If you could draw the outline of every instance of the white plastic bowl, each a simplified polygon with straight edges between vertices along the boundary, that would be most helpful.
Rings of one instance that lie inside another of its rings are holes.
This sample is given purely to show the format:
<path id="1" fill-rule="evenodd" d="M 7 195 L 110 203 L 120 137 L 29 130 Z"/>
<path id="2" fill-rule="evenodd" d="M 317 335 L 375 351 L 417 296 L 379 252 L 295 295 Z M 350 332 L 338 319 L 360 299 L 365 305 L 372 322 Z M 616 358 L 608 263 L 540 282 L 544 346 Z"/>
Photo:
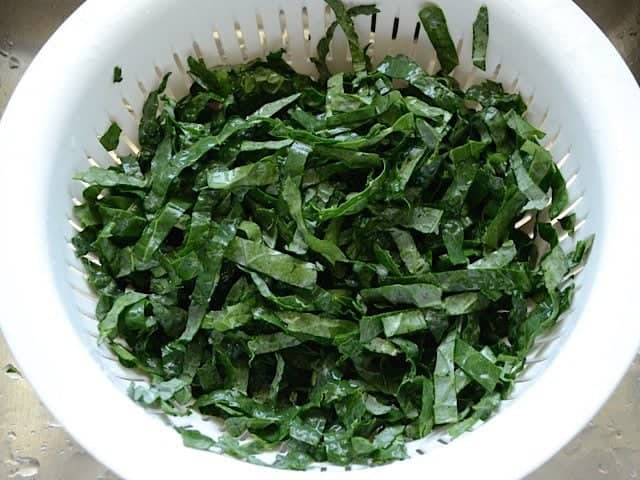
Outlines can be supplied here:
<path id="1" fill-rule="evenodd" d="M 110 468 L 128 480 L 256 476 L 282 479 L 328 477 L 318 470 L 302 473 L 279 471 L 247 464 L 227 457 L 186 449 L 170 427 L 129 400 L 125 393 L 129 375 L 95 345 L 94 300 L 68 242 L 75 231 L 70 223 L 73 197 L 78 197 L 81 186 L 70 180 L 74 173 L 87 167 L 87 157 L 104 166 L 113 160 L 96 140 L 113 119 L 121 125 L 127 138 L 118 154 L 137 147 L 137 121 L 146 92 L 154 88 L 163 72 L 174 71 L 169 90 L 178 97 L 187 91 L 188 80 L 183 67 L 187 54 L 201 53 L 210 65 L 242 62 L 286 45 L 293 65 L 303 72 L 314 72 L 308 59 L 330 19 L 321 0 L 234 1 L 204 0 L 89 0 L 63 25 L 42 50 L 19 85 L 0 126 L 0 204 L 5 227 L 0 242 L 2 265 L 2 329 L 21 367 L 49 409 L 81 444 Z M 639 263 L 636 252 L 640 226 L 633 220 L 638 202 L 640 135 L 637 119 L 640 97 L 636 82 L 617 53 L 591 21 L 570 0 L 439 0 L 461 53 L 461 65 L 454 73 L 464 86 L 489 76 L 522 93 L 531 103 L 529 118 L 549 133 L 547 144 L 570 182 L 574 210 L 582 222 L 577 239 L 595 232 L 597 237 L 591 261 L 579 280 L 574 307 L 552 332 L 536 344 L 530 364 L 511 398 L 489 422 L 444 447 L 435 434 L 410 446 L 411 459 L 383 467 L 340 473 L 337 467 L 330 468 L 331 476 L 374 479 L 387 476 L 460 479 L 473 478 L 512 479 L 522 477 L 548 459 L 592 417 L 616 386 L 635 353 L 640 339 L 640 326 L 634 304 Z M 376 33 L 370 34 L 370 19 L 358 19 L 357 26 L 364 42 L 374 38 L 374 62 L 388 53 L 408 53 L 432 71 L 436 68 L 434 53 L 422 31 L 416 43 L 413 34 L 422 0 L 379 0 Z M 491 30 L 487 75 L 470 66 L 471 25 L 481 2 L 489 6 Z M 334 69 L 346 68 L 347 47 L 341 36 L 333 50 Z M 111 80 L 114 65 L 122 66 L 125 81 L 114 85 Z M 398 38 L 392 39 L 394 18 L 398 18 Z M 571 249 L 573 240 L 568 238 L 562 244 Z"/>

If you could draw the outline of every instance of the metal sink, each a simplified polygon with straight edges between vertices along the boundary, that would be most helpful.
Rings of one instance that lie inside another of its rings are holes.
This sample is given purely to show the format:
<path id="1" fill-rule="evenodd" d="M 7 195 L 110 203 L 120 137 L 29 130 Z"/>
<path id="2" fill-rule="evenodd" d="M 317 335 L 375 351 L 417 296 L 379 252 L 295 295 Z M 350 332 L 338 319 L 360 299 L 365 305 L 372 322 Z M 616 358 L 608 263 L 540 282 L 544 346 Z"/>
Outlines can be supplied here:
<path id="1" fill-rule="evenodd" d="M 13 360 L 0 333 L 0 451 L 0 478 L 28 478 L 44 480 L 118 480 L 115 476 L 85 453 L 50 416 L 26 381 L 11 368 Z M 545 465 L 529 477 L 529 480 L 587 480 L 605 477 L 614 480 L 638 478 L 640 470 L 640 359 L 639 355 L 613 396 L 602 410 L 574 440 Z M 83 1 L 79 0 L 0 0 L 0 116 L 19 79 L 38 50 L 58 26 Z M 615 45 L 640 81 L 640 0 L 577 0 L 578 4 L 594 19 Z"/>

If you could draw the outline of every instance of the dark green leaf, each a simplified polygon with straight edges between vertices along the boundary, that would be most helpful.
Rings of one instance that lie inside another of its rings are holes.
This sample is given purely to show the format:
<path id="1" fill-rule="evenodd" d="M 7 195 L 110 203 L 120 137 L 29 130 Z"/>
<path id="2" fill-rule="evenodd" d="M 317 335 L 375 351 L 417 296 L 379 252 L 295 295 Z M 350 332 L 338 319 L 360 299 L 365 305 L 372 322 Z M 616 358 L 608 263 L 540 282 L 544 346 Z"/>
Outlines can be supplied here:
<path id="1" fill-rule="evenodd" d="M 499 249 L 492 252 L 480 259 L 469 265 L 468 269 L 499 269 L 507 266 L 515 259 L 517 252 L 515 245 L 512 241 L 506 241 Z"/>
<path id="2" fill-rule="evenodd" d="M 282 190 L 282 195 L 283 199 L 287 205 L 290 213 L 295 222 L 304 242 L 313 250 L 324 256 L 332 265 L 339 261 L 345 261 L 348 259 L 336 244 L 330 241 L 318 238 L 311 233 L 305 221 L 302 209 L 302 199 L 300 191 L 300 184 L 302 180 L 302 175 L 307 158 L 311 150 L 307 145 L 296 143 L 290 147 L 287 163 L 287 167 L 291 176 L 286 178 Z"/>
<path id="3" fill-rule="evenodd" d="M 438 331 L 444 319 L 442 312 L 435 310 L 421 309 L 423 310 L 407 310 L 381 314 L 371 317 L 364 317 L 360 323 L 360 337 L 361 341 L 367 341 L 384 331 L 385 335 L 389 337 L 430 329 Z"/>
<path id="4" fill-rule="evenodd" d="M 499 380 L 501 372 L 500 368 L 493 363 L 462 340 L 458 338 L 455 343 L 455 363 L 468 375 L 481 385 L 488 391 L 494 390 Z"/>
<path id="5" fill-rule="evenodd" d="M 560 284 L 564 280 L 564 276 L 568 273 L 569 267 L 569 262 L 561 246 L 557 245 L 542 261 L 541 266 L 544 276 L 545 285 L 549 292 L 554 291 Z"/>
<path id="6" fill-rule="evenodd" d="M 122 82 L 123 79 L 122 74 L 122 68 L 118 66 L 115 66 L 113 72 L 113 83 L 118 83 Z"/>
<path id="7" fill-rule="evenodd" d="M 442 234 L 444 244 L 447 250 L 450 262 L 454 265 L 467 264 L 467 259 L 464 253 L 463 245 L 464 239 L 464 228 L 461 222 L 457 220 L 449 220 L 443 223 Z"/>
<path id="8" fill-rule="evenodd" d="M 117 149 L 119 143 L 119 139 L 122 132 L 122 130 L 118 124 L 112 123 L 108 129 L 105 133 L 100 139 L 101 145 L 108 151 L 112 151 Z"/>
<path id="9" fill-rule="evenodd" d="M 140 178 L 122 173 L 115 170 L 99 168 L 100 167 L 92 167 L 88 170 L 75 176 L 74 179 L 79 180 L 92 185 L 96 185 L 104 188 L 115 187 L 145 188 L 147 184 L 145 180 Z"/>
<path id="10" fill-rule="evenodd" d="M 251 270 L 261 273 L 288 284 L 302 288 L 311 288 L 316 284 L 317 276 L 317 267 L 310 263 L 304 262 L 276 250 L 271 249 L 259 243 L 235 237 L 230 243 L 225 253 L 225 258 Z"/>
<path id="11" fill-rule="evenodd" d="M 453 329 L 440 345 L 437 350 L 437 358 L 434 373 L 434 420 L 435 424 L 444 424 L 458 421 L 457 401 L 454 368 L 454 361 L 455 349 L 457 341 L 457 334 Z"/>
<path id="12" fill-rule="evenodd" d="M 319 444 L 322 438 L 325 422 L 323 418 L 310 418 L 306 420 L 296 417 L 292 422 L 290 426 L 290 436 L 295 439 L 310 445 L 314 446 Z"/>
<path id="13" fill-rule="evenodd" d="M 190 207 L 189 203 L 182 201 L 171 201 L 166 204 L 155 216 L 145 229 L 140 238 L 133 248 L 133 253 L 141 265 L 146 265 L 151 259 L 171 230 L 186 211 Z"/>
<path id="14" fill-rule="evenodd" d="M 184 446 L 195 449 L 200 450 L 211 450 L 215 445 L 216 447 L 216 442 L 212 439 L 195 430 L 184 428 L 180 428 L 176 430 L 181 434 L 183 441 Z"/>
<path id="15" fill-rule="evenodd" d="M 250 322 L 253 318 L 252 311 L 252 305 L 248 303 L 239 303 L 227 307 L 222 310 L 212 311 L 208 312 L 202 322 L 201 328 L 206 329 L 211 329 L 222 332 L 238 328 Z"/>
<path id="16" fill-rule="evenodd" d="M 203 269 L 197 277 L 191 297 L 191 303 L 189 307 L 187 323 L 185 330 L 179 339 L 183 341 L 191 341 L 199 329 L 208 309 L 211 298 L 218 283 L 226 249 L 237 233 L 234 223 L 212 224 L 209 238 L 201 253 Z"/>
<path id="17" fill-rule="evenodd" d="M 239 167 L 232 170 L 217 168 L 210 170 L 207 175 L 207 184 L 209 188 L 214 189 L 225 190 L 237 188 L 261 186 L 269 185 L 277 182 L 279 176 L 277 163 L 275 158 L 269 157 L 262 161 Z"/>
<path id="18" fill-rule="evenodd" d="M 394 79 L 399 79 L 407 81 L 429 99 L 438 107 L 451 111 L 456 111 L 462 104 L 462 99 L 435 78 L 430 76 L 416 63 L 404 56 L 399 55 L 394 57 L 386 57 L 378 67 L 378 71 Z"/>
<path id="19" fill-rule="evenodd" d="M 529 201 L 523 208 L 527 210 L 543 210 L 549 203 L 549 199 L 547 196 L 532 179 L 524 167 L 520 156 L 516 154 L 512 159 L 513 168 L 518 186 L 521 192 L 526 196 Z"/>
<path id="20" fill-rule="evenodd" d="M 141 293 L 130 291 L 118 297 L 104 319 L 100 322 L 99 327 L 100 336 L 102 339 L 107 338 L 113 338 L 117 330 L 118 321 L 121 315 L 127 307 L 135 304 L 146 297 L 146 295 Z"/>
<path id="21" fill-rule="evenodd" d="M 248 121 L 249 120 L 260 118 L 268 118 L 273 116 L 281 110 L 288 106 L 300 98 L 301 94 L 297 93 L 292 95 L 275 101 L 270 103 L 265 104 L 248 117 Z"/>
<path id="22" fill-rule="evenodd" d="M 317 45 L 317 58 L 313 59 L 322 79 L 329 78 L 330 74 L 326 61 L 330 49 L 330 45 L 334 35 L 335 31 L 338 26 L 338 21 L 334 21 L 327 29 L 325 37 L 321 38 Z M 350 17 L 354 17 L 358 15 L 373 15 L 379 11 L 374 5 L 357 5 L 347 10 L 346 14 Z M 345 17 L 340 6 L 336 7 L 341 11 L 341 19 L 344 24 L 345 21 Z M 333 3 L 337 5 L 338 1 Z M 366 63 L 366 57 L 364 59 Z"/>
<path id="23" fill-rule="evenodd" d="M 444 13 L 440 7 L 429 2 L 419 13 L 419 18 L 435 49 L 442 69 L 445 74 L 450 73 L 459 63 L 459 61 L 455 45 L 450 35 Z"/>
<path id="24" fill-rule="evenodd" d="M 482 310 L 488 306 L 489 304 L 488 300 L 481 294 L 473 292 L 468 292 L 447 297 L 444 301 L 444 307 L 448 314 L 454 316 L 462 315 L 476 311 Z"/>
<path id="25" fill-rule="evenodd" d="M 358 328 L 355 323 L 343 320 L 318 316 L 310 313 L 292 312 L 283 312 L 277 312 L 277 315 L 285 325 L 288 332 L 303 334 L 313 337 L 333 340 L 336 336 L 355 332 Z"/>
<path id="26" fill-rule="evenodd" d="M 352 17 L 360 13 L 373 14 L 378 10 L 371 6 L 361 6 L 365 9 L 364 11 L 348 12 L 343 3 L 339 0 L 326 0 L 327 3 L 335 13 L 336 17 L 336 21 L 346 35 L 350 50 L 353 68 L 356 73 L 364 73 L 366 69 L 366 63 L 364 49 L 360 46 L 358 36 L 355 29 Z"/>
<path id="27" fill-rule="evenodd" d="M 390 285 L 381 287 L 361 290 L 360 294 L 366 303 L 376 303 L 385 302 L 394 305 L 412 305 L 421 308 L 433 307 L 441 305 L 441 301 L 442 291 L 437 286 L 426 284 L 414 284 L 410 285 Z"/>
<path id="28" fill-rule="evenodd" d="M 424 258 L 420 254 L 411 234 L 403 230 L 393 229 L 390 233 L 396 245 L 400 255 L 407 269 L 410 273 L 417 273 L 427 269 L 428 265 Z"/>
<path id="29" fill-rule="evenodd" d="M 489 17 L 487 8 L 484 4 L 480 8 L 473 26 L 473 47 L 472 60 L 475 66 L 482 70 L 486 70 L 486 60 L 489 37 Z"/>
<path id="30" fill-rule="evenodd" d="M 296 338 L 281 332 L 278 333 L 262 335 L 257 336 L 248 342 L 248 349 L 255 355 L 275 352 L 299 345 L 303 342 Z"/>
<path id="31" fill-rule="evenodd" d="M 505 116 L 508 125 L 523 141 L 530 140 L 540 139 L 544 138 L 545 134 L 531 125 L 531 124 L 520 115 L 511 109 Z"/>

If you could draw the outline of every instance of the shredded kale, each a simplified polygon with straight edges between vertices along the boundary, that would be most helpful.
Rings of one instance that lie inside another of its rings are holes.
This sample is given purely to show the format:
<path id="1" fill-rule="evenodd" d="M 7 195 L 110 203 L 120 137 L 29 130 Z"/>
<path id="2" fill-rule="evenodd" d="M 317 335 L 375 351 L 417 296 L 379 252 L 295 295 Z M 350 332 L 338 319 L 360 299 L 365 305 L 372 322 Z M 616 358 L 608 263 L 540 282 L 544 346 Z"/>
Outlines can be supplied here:
<path id="1" fill-rule="evenodd" d="M 112 123 L 109 128 L 105 133 L 99 140 L 102 146 L 108 151 L 113 151 L 118 147 L 120 135 L 121 135 L 122 131 L 120 127 L 117 123 Z"/>
<path id="2" fill-rule="evenodd" d="M 459 60 L 455 45 L 450 35 L 445 15 L 440 7 L 432 3 L 428 3 L 419 13 L 420 20 L 428 36 L 436 51 L 442 70 L 445 74 L 449 73 L 459 64 Z"/>
<path id="3" fill-rule="evenodd" d="M 92 168 L 74 177 L 88 184 L 74 215 L 83 229 L 72 241 L 99 299 L 96 309 L 99 334 L 123 365 L 148 375 L 149 383 L 131 385 L 130 395 L 136 401 L 174 417 L 196 412 L 224 419 L 225 434 L 213 439 L 190 427 L 177 429 L 188 447 L 225 453 L 261 465 L 260 453 L 286 447 L 272 466 L 304 471 L 313 462 L 379 464 L 407 458 L 405 442 L 445 428 L 453 438 L 491 416 L 510 392 L 535 339 L 554 325 L 571 304 L 574 276 L 586 262 L 594 237 L 578 242 L 574 252 L 565 252 L 560 240 L 565 232 L 573 235 L 577 218 L 567 214 L 569 198 L 564 177 L 539 141 L 545 135 L 522 117 L 527 108 L 521 97 L 488 80 L 463 91 L 449 73 L 460 61 L 441 8 L 428 3 L 418 15 L 438 55 L 442 71 L 432 76 L 405 55 L 388 56 L 374 69 L 355 32 L 353 17 L 378 12 L 371 4 L 347 10 L 339 0 L 326 0 L 337 16 L 317 48 L 318 80 L 294 72 L 278 51 L 243 66 L 208 68 L 201 59 L 188 58 L 191 92 L 177 101 L 164 95 L 167 76 L 145 102 L 139 127 L 140 151 L 108 169 Z M 336 28 L 346 33 L 355 71 L 331 74 L 325 60 Z M 473 62 L 486 69 L 489 12 L 483 6 L 474 25 Z M 114 123 L 100 140 L 107 151 L 117 150 L 121 129 Z M 525 233 L 513 226 L 526 214 L 531 218 Z M 114 82 L 121 81 L 121 69 L 114 69 Z"/>
<path id="4" fill-rule="evenodd" d="M 489 36 L 489 20 L 488 9 L 486 6 L 482 6 L 479 10 L 473 26 L 473 41 L 472 60 L 474 65 L 482 70 L 486 70 L 486 60 Z"/>
<path id="5" fill-rule="evenodd" d="M 115 66 L 113 72 L 113 83 L 118 83 L 122 82 L 123 79 L 122 74 L 122 68 L 118 66 Z"/>

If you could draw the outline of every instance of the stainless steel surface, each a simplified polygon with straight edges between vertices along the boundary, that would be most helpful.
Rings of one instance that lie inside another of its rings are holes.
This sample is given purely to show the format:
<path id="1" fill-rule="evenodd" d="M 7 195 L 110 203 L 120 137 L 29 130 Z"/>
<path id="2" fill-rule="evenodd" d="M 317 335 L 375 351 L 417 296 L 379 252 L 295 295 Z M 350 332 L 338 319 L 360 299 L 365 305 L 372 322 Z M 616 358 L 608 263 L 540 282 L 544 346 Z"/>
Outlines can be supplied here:
<path id="1" fill-rule="evenodd" d="M 28 384 L 12 367 L 15 363 L 0 334 L 0 448 L 0 478 L 26 478 L 46 480 L 118 480 L 107 469 L 96 462 L 77 445 L 52 418 L 41 404 Z M 602 410 L 574 440 L 545 465 L 529 477 L 529 480 L 546 480 L 550 479 L 583 480 L 606 478 L 615 480 L 636 479 L 640 473 L 640 355 L 612 397 Z M 37 51 L 59 24 L 80 4 L 82 0 L 0 0 L 0 115 L 19 79 Z M 591 15 L 614 43 L 640 80 L 640 0 L 577 0 L 579 4 Z"/>

